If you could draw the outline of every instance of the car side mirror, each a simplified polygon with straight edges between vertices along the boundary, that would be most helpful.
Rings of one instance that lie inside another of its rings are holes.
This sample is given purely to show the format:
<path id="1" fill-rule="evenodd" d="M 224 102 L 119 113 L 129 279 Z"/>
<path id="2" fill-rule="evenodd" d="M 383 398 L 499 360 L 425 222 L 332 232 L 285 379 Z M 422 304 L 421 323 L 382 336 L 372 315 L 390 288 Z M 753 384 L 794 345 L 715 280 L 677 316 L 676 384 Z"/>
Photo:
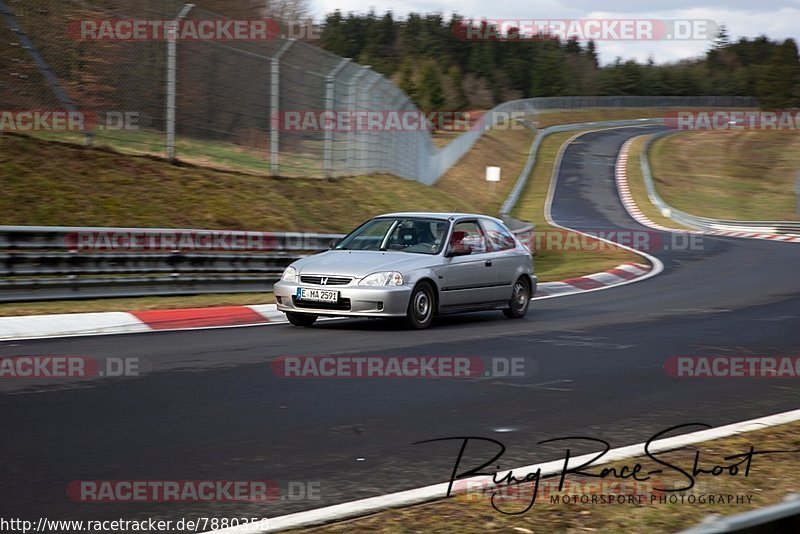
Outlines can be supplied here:
<path id="1" fill-rule="evenodd" d="M 453 257 L 469 255 L 472 253 L 472 247 L 466 245 L 461 244 L 461 245 L 453 245 L 447 254 L 447 257 Z"/>

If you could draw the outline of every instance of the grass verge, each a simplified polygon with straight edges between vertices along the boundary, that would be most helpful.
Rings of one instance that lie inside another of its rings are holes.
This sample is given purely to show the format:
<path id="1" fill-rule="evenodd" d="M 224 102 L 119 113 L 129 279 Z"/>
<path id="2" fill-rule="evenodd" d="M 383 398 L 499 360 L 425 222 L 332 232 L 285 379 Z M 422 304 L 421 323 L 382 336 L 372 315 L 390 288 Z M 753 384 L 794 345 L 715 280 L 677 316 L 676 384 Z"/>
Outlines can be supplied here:
<path id="1" fill-rule="evenodd" d="M 462 200 L 474 205 L 482 205 L 484 214 L 498 214 L 501 206 L 515 184 L 527 160 L 531 144 L 535 136 L 531 130 L 526 128 L 517 130 L 491 130 L 475 143 L 472 149 L 437 182 L 434 189 L 445 193 L 449 198 Z M 499 183 L 490 183 L 485 180 L 487 166 L 501 166 L 501 179 Z"/>
<path id="2" fill-rule="evenodd" d="M 655 141 L 649 156 L 656 187 L 664 200 L 675 208 L 697 215 L 715 218 L 741 220 L 800 220 L 800 216 L 796 211 L 795 183 L 800 167 L 800 137 L 795 133 L 783 131 L 698 131 L 680 133 Z"/>
<path id="3" fill-rule="evenodd" d="M 800 492 L 800 483 L 792 474 L 800 470 L 800 454 L 754 456 L 748 477 L 744 475 L 744 465 L 735 477 L 726 472 L 722 476 L 697 475 L 694 489 L 673 493 L 679 501 L 671 503 L 668 495 L 653 488 L 677 489 L 685 486 L 687 479 L 670 468 L 664 468 L 664 474 L 654 475 L 652 480 L 641 483 L 629 481 L 615 485 L 608 479 L 601 485 L 598 479 L 581 480 L 568 475 L 564 491 L 558 493 L 557 482 L 542 481 L 536 503 L 528 511 L 519 515 L 502 515 L 490 503 L 491 492 L 463 494 L 431 503 L 386 511 L 363 518 L 306 530 L 315 533 L 344 532 L 456 532 L 493 531 L 526 533 L 541 532 L 673 532 L 697 524 L 710 514 L 731 515 L 781 502 L 786 494 Z M 800 450 L 800 423 L 792 423 L 698 444 L 666 453 L 659 453 L 658 458 L 691 472 L 696 452 L 701 454 L 700 466 L 710 470 L 714 465 L 728 466 L 736 462 L 723 459 L 729 455 L 747 453 L 751 444 L 758 450 Z M 522 486 L 498 501 L 505 511 L 522 511 L 530 501 L 530 486 Z M 582 495 L 614 496 L 636 493 L 644 498 L 619 504 L 581 503 Z M 616 467 L 618 473 L 625 464 L 631 468 L 638 462 L 643 466 L 642 473 L 663 467 L 643 456 L 622 462 L 615 462 L 602 467 Z M 743 502 L 719 505 L 708 503 L 708 495 L 741 496 Z M 601 468 L 593 467 L 588 472 L 599 473 Z M 557 504 L 551 502 L 550 496 L 559 497 Z M 662 504 L 659 498 L 667 495 L 668 501 Z M 695 503 L 688 503 L 690 494 L 694 496 Z M 703 496 L 706 503 L 695 502 Z M 444 481 L 450 473 L 442 473 Z"/>
<path id="4" fill-rule="evenodd" d="M 408 180 L 382 175 L 338 179 L 332 182 L 315 179 L 265 177 L 217 171 L 205 168 L 172 165 L 164 161 L 147 157 L 138 157 L 14 135 L 0 135 L 0 180 L 4 193 L 0 198 L 0 213 L 4 214 L 3 224 L 37 225 L 159 227 L 241 230 L 346 232 L 372 216 L 383 212 L 404 210 L 437 211 L 445 206 L 462 210 L 481 210 L 484 206 Z"/>

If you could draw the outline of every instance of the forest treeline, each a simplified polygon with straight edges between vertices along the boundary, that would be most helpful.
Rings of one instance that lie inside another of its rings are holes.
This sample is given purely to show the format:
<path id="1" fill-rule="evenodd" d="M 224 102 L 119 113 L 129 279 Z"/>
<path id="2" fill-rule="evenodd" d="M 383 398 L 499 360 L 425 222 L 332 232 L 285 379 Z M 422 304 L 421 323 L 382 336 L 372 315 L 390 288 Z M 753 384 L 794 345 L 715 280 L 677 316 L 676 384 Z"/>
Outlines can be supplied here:
<path id="1" fill-rule="evenodd" d="M 794 39 L 775 41 L 763 36 L 732 41 L 723 26 L 702 57 L 668 64 L 645 63 L 619 58 L 611 64 L 601 66 L 598 60 L 598 44 L 592 41 L 583 44 L 574 38 L 565 41 L 554 38 L 523 38 L 513 31 L 494 39 L 465 39 L 464 24 L 469 23 L 457 15 L 447 18 L 439 14 L 410 14 L 400 21 L 390 11 L 381 16 L 374 13 L 357 14 L 335 11 L 326 17 L 318 45 L 338 55 L 351 58 L 391 78 L 423 109 L 489 108 L 498 103 L 516 98 L 558 96 L 631 95 L 693 96 L 716 95 L 757 96 L 765 108 L 800 107 L 800 60 Z M 484 30 L 479 35 L 497 33 Z"/>

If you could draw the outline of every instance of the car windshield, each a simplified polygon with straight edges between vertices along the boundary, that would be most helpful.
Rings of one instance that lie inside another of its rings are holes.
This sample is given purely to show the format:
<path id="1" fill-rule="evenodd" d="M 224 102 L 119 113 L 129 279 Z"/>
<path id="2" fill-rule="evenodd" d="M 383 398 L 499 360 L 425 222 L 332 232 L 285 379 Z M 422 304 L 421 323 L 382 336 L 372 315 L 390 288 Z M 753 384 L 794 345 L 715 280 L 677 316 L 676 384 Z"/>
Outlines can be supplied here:
<path id="1" fill-rule="evenodd" d="M 399 217 L 397 218 L 376 218 L 365 223 L 343 239 L 334 249 L 339 250 L 399 251 L 403 252 L 435 255 L 440 253 L 444 245 L 449 222 L 438 219 Z"/>

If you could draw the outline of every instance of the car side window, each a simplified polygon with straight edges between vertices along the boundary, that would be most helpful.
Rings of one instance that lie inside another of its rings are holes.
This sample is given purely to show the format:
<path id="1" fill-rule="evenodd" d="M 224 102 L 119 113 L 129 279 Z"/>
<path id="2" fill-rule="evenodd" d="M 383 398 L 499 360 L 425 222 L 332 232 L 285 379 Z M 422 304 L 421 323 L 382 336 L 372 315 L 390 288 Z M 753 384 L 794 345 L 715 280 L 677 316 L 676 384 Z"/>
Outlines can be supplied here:
<path id="1" fill-rule="evenodd" d="M 451 246 L 456 245 L 463 245 L 471 247 L 472 254 L 483 253 L 487 252 L 486 240 L 481 229 L 476 221 L 458 222 L 454 227 L 451 237 Z"/>
<path id="2" fill-rule="evenodd" d="M 483 225 L 489 245 L 493 251 L 499 251 L 512 249 L 516 248 L 516 243 L 510 232 L 494 221 L 488 220 L 482 220 L 481 223 Z"/>

